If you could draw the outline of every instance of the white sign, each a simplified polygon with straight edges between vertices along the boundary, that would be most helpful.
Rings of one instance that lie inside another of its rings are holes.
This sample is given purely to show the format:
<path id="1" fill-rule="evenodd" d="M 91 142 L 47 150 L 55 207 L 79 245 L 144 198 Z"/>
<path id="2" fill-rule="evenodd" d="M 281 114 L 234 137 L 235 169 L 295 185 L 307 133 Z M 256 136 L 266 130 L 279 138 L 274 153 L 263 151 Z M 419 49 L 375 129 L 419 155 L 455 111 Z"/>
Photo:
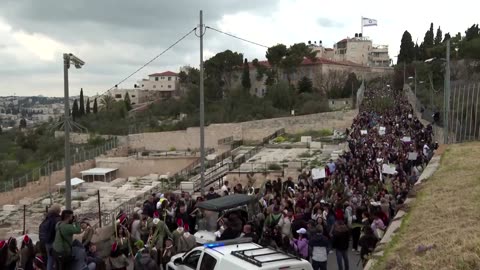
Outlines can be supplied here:
<path id="1" fill-rule="evenodd" d="M 408 155 L 408 160 L 417 160 L 418 154 L 417 152 L 409 152 Z"/>
<path id="2" fill-rule="evenodd" d="M 411 119 L 412 118 L 412 114 L 408 114 L 408 118 Z"/>
<path id="3" fill-rule="evenodd" d="M 411 137 L 407 136 L 406 136 L 401 139 L 401 140 L 406 143 L 411 142 Z"/>
<path id="4" fill-rule="evenodd" d="M 326 177 L 326 173 L 324 168 L 321 169 L 315 168 L 313 169 L 312 170 L 312 177 L 314 180 L 321 179 Z"/>
<path id="5" fill-rule="evenodd" d="M 361 130 L 361 135 L 367 135 L 368 134 L 367 130 Z"/>
<path id="6" fill-rule="evenodd" d="M 379 130 L 379 135 L 385 135 L 386 131 L 386 128 L 384 127 L 380 127 Z"/>
<path id="7" fill-rule="evenodd" d="M 387 164 L 383 164 L 382 167 L 382 172 L 386 174 L 394 174 L 398 173 L 396 171 L 396 167 L 395 165 Z"/>

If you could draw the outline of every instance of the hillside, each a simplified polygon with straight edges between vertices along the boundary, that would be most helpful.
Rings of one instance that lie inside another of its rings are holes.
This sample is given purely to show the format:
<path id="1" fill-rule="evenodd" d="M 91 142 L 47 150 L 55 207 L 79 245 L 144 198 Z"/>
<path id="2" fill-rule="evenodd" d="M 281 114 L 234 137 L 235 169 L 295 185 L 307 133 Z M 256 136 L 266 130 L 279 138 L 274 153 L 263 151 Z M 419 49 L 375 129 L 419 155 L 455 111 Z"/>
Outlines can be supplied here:
<path id="1" fill-rule="evenodd" d="M 480 269 L 480 227 L 478 223 L 480 216 L 478 205 L 480 201 L 480 174 L 478 170 L 480 163 L 480 142 L 449 146 L 443 155 L 439 169 L 425 182 L 417 193 L 416 200 L 404 221 L 399 231 L 385 251 L 385 256 L 375 265 L 374 269 Z"/>

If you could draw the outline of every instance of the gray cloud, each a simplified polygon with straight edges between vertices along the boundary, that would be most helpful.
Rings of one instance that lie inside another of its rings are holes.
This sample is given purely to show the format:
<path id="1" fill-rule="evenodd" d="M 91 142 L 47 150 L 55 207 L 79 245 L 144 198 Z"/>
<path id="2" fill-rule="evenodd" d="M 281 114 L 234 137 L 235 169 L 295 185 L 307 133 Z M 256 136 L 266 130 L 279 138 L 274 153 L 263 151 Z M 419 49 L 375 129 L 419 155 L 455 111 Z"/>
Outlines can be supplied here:
<path id="1" fill-rule="evenodd" d="M 45 0 L 40 1 L 32 0 L 19 1 L 15 0 L 2 0 L 0 4 L 0 19 L 12 27 L 13 32 L 21 31 L 31 34 L 41 34 L 63 43 L 87 62 L 82 75 L 72 74 L 72 78 L 79 76 L 84 79 L 86 84 L 102 88 L 91 91 L 98 92 L 107 89 L 167 47 L 198 24 L 198 11 L 203 8 L 205 24 L 215 26 L 222 16 L 242 12 L 267 16 L 277 4 L 275 0 L 213 0 L 195 1 L 183 0 L 171 1 L 145 0 L 140 2 L 128 0 L 93 0 L 71 1 Z M 0 94 L 2 94 L 2 87 L 14 85 L 14 81 L 21 79 L 31 72 L 50 78 L 41 81 L 51 87 L 32 83 L 32 87 L 49 90 L 45 95 L 61 95 L 61 55 L 58 55 L 58 62 L 31 62 L 18 59 L 0 52 L 0 62 L 9 64 L 0 68 Z M 192 35 L 131 79 L 123 86 L 128 87 L 147 74 L 169 68 L 175 68 L 188 63 L 187 59 L 198 59 L 198 38 Z M 205 36 L 205 43 L 210 51 L 216 52 L 229 46 L 234 42 L 228 37 L 222 37 L 212 31 Z M 241 51 L 250 46 L 246 44 L 236 45 L 232 48 Z M 23 81 L 18 87 L 26 85 Z M 31 90 L 23 89 L 26 93 Z"/>
<path id="2" fill-rule="evenodd" d="M 320 26 L 328 28 L 332 28 L 343 27 L 343 23 L 338 21 L 333 20 L 325 17 L 321 17 L 317 19 L 317 22 Z"/>

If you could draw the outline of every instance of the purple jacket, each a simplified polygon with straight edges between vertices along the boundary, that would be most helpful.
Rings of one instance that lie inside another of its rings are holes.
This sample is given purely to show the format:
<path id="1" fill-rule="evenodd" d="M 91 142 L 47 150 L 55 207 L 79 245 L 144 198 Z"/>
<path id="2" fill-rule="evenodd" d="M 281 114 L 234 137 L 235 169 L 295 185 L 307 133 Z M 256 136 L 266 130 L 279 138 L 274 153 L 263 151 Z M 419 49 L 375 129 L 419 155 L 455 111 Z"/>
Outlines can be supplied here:
<path id="1" fill-rule="evenodd" d="M 307 258 L 308 256 L 309 247 L 308 244 L 308 240 L 305 238 L 301 238 L 303 239 L 292 239 L 290 242 L 290 243 L 293 247 L 299 254 L 302 258 Z"/>

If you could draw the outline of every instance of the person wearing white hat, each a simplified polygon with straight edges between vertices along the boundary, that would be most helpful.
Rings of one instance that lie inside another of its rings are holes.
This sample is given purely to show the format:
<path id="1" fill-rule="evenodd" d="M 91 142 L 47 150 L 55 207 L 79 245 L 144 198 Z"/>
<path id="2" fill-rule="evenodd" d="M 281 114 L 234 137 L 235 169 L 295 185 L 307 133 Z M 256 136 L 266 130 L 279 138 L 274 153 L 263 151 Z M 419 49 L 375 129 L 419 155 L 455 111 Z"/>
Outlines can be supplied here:
<path id="1" fill-rule="evenodd" d="M 298 239 L 292 238 L 290 241 L 290 243 L 293 248 L 298 254 L 298 255 L 304 259 L 308 259 L 308 252 L 309 250 L 308 241 L 306 237 L 307 231 L 305 228 L 300 228 L 300 229 L 296 231 L 298 235 Z"/>

